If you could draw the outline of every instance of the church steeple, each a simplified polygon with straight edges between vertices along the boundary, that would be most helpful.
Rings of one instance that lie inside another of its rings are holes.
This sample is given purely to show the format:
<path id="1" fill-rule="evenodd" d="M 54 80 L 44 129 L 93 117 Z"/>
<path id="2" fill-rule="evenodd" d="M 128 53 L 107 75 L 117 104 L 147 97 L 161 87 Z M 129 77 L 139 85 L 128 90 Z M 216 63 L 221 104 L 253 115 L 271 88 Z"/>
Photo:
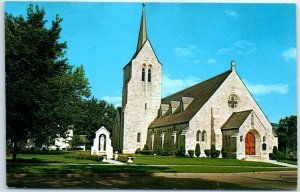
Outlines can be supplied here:
<path id="1" fill-rule="evenodd" d="M 139 34 L 137 49 L 137 53 L 140 50 L 143 45 L 147 40 L 146 22 L 145 15 L 145 5 L 143 2 L 143 6 L 142 15 L 140 27 Z"/>

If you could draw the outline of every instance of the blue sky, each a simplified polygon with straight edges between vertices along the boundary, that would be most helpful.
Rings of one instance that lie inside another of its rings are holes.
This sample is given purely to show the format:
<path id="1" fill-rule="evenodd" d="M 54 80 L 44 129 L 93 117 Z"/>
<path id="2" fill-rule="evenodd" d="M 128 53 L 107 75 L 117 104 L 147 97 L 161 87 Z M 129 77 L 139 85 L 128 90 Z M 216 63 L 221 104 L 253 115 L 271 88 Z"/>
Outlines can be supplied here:
<path id="1" fill-rule="evenodd" d="M 148 36 L 163 67 L 162 88 L 163 96 L 170 94 L 221 73 L 229 69 L 231 60 L 235 60 L 238 73 L 271 122 L 276 122 L 283 117 L 296 114 L 296 21 L 295 4 L 246 4 L 162 3 L 146 3 L 146 19 Z M 105 99 L 114 104 L 120 105 L 121 99 L 123 74 L 122 69 L 129 61 L 135 52 L 142 9 L 141 3 L 74 3 L 52 2 L 50 3 L 37 3 L 46 10 L 46 18 L 49 22 L 54 19 L 56 14 L 63 18 L 61 37 L 61 41 L 67 41 L 68 47 L 66 55 L 71 65 L 78 65 L 83 64 L 94 96 L 99 99 Z M 28 2 L 6 2 L 5 8 L 6 12 L 16 15 L 25 15 Z"/>

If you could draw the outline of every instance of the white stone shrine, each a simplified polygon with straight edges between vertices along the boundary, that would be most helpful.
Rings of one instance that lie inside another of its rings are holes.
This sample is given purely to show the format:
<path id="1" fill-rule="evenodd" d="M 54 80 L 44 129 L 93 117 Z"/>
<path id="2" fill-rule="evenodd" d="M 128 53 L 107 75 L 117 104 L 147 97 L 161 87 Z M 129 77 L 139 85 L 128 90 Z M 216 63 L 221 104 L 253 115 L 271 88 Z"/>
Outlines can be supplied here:
<path id="1" fill-rule="evenodd" d="M 113 158 L 113 148 L 111 145 L 110 132 L 103 126 L 95 132 L 96 136 L 94 140 L 93 141 L 93 145 L 91 149 L 91 155 L 106 155 L 108 160 Z"/>

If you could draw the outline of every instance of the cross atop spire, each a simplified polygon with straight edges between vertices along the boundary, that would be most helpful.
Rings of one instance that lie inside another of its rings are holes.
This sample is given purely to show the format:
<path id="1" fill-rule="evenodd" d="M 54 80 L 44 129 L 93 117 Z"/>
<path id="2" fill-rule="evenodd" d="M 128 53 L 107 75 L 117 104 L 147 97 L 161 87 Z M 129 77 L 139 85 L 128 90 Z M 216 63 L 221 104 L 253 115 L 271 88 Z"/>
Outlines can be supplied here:
<path id="1" fill-rule="evenodd" d="M 140 27 L 139 34 L 137 49 L 137 53 L 140 50 L 143 45 L 147 40 L 146 22 L 145 15 L 145 3 L 143 3 L 142 6 L 143 6 L 142 15 Z"/>

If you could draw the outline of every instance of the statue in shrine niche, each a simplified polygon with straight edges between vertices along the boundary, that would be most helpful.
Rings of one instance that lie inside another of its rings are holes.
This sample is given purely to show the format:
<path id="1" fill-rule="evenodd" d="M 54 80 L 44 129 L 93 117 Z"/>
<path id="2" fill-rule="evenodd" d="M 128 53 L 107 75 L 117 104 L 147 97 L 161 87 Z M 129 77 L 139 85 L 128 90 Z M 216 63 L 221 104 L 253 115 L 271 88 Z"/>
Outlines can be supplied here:
<path id="1" fill-rule="evenodd" d="M 100 137 L 100 151 L 105 151 L 105 137 L 106 136 L 102 135 Z"/>
<path id="2" fill-rule="evenodd" d="M 111 143 L 110 132 L 103 126 L 95 132 L 96 137 L 95 137 L 93 141 L 93 145 L 91 148 L 91 155 L 106 155 L 108 160 L 113 158 L 113 149 L 111 145 Z"/>

